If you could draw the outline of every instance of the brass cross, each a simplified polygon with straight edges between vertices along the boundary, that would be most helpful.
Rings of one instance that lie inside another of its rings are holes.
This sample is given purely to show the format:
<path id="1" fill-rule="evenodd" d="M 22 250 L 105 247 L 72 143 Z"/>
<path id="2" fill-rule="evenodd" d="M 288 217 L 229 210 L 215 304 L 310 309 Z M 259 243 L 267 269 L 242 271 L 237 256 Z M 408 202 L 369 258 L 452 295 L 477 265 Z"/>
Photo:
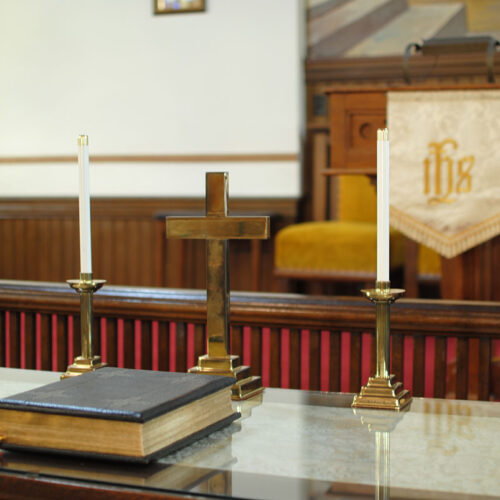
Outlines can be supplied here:
<path id="1" fill-rule="evenodd" d="M 232 358 L 238 357 L 228 355 L 229 337 L 229 266 L 228 239 L 267 239 L 269 235 L 269 217 L 236 217 L 228 216 L 228 173 L 206 173 L 206 217 L 168 217 L 166 221 L 167 238 L 190 239 L 207 239 L 207 245 L 207 356 L 199 364 L 203 364 L 210 371 L 222 371 L 233 370 Z"/>

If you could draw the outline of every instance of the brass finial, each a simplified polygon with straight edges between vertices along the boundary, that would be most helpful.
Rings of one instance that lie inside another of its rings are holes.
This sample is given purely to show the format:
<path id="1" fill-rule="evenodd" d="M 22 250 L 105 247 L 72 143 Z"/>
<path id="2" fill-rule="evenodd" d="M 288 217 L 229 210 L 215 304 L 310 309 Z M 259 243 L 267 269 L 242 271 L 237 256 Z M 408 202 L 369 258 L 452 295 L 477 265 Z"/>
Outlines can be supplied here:
<path id="1" fill-rule="evenodd" d="M 78 140 L 77 142 L 79 146 L 88 145 L 88 136 L 86 135 L 80 135 L 78 136 Z"/>

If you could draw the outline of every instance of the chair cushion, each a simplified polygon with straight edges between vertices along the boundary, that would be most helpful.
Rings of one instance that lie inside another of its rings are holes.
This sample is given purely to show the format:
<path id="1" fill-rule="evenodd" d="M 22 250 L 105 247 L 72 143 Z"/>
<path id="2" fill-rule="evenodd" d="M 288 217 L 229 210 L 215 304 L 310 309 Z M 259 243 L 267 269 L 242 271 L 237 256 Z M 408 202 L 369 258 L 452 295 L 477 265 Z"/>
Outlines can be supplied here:
<path id="1" fill-rule="evenodd" d="M 419 274 L 423 277 L 428 277 L 435 278 L 441 276 L 441 258 L 439 254 L 433 250 L 425 246 L 421 245 L 419 246 L 418 261 L 418 270 Z"/>
<path id="2" fill-rule="evenodd" d="M 348 175 L 342 175 L 338 177 L 337 200 L 337 215 L 336 219 L 344 221 L 359 222 L 370 222 L 375 223 L 377 215 L 376 196 L 376 186 L 372 184 L 371 180 L 368 176 Z"/>
<path id="3" fill-rule="evenodd" d="M 277 233 L 275 243 L 275 267 L 284 270 L 337 271 L 341 273 L 376 273 L 376 224 L 360 222 L 327 221 L 325 222 L 309 222 L 288 226 Z M 391 267 L 402 266 L 404 258 L 403 239 L 401 233 L 391 231 L 390 252 Z"/>

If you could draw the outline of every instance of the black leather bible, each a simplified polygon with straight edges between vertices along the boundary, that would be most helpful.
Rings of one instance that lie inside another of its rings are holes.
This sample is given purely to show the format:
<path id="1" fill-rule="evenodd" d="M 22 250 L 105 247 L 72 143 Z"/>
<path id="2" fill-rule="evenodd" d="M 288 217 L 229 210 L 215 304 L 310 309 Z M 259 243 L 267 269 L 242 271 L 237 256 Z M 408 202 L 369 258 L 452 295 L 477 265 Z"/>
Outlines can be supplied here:
<path id="1" fill-rule="evenodd" d="M 229 377 L 113 368 L 103 368 L 77 377 L 66 379 L 0 400 L 0 448 L 39 451 L 88 456 L 104 459 L 115 459 L 146 462 L 169 453 L 226 425 L 240 416 L 232 410 L 230 389 L 236 380 Z"/>

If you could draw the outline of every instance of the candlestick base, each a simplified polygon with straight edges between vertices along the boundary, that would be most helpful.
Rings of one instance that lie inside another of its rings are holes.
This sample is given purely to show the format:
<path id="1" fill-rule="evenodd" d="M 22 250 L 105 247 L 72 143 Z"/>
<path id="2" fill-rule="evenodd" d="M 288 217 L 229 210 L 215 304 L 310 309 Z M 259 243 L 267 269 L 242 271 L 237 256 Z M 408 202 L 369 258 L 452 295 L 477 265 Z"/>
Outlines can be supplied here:
<path id="1" fill-rule="evenodd" d="M 404 389 L 402 383 L 397 381 L 395 375 L 390 374 L 389 377 L 369 377 L 367 385 L 363 386 L 360 393 L 354 396 L 352 407 L 357 408 L 381 409 L 399 411 L 406 407 L 410 403 L 412 399 L 408 390 Z"/>
<path id="2" fill-rule="evenodd" d="M 99 369 L 108 365 L 102 362 L 100 356 L 94 356 L 90 359 L 79 356 L 74 359 L 73 364 L 69 365 L 66 372 L 61 375 L 61 380 L 63 379 L 81 375 L 81 374 Z"/>
<path id="3" fill-rule="evenodd" d="M 232 399 L 237 401 L 249 399 L 263 392 L 263 388 L 260 376 L 254 376 L 250 375 L 250 367 L 241 365 L 239 356 L 235 355 L 231 355 L 220 357 L 211 357 L 208 355 L 203 355 L 198 358 L 198 365 L 189 369 L 190 373 L 206 374 L 232 377 L 238 380 L 231 388 L 232 394 Z"/>

